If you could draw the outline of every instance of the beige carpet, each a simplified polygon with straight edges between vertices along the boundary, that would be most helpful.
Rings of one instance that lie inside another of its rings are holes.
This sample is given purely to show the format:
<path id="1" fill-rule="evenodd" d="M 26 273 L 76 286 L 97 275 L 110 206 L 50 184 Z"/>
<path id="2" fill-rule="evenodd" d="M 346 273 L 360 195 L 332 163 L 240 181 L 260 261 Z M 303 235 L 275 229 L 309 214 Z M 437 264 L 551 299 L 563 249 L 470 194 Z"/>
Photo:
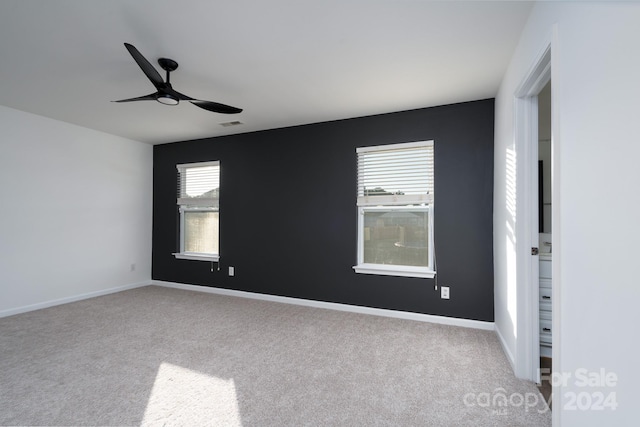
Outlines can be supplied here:
<path id="1" fill-rule="evenodd" d="M 515 379 L 493 332 L 207 294 L 159 287 L 147 287 L 0 319 L 0 424 L 4 425 L 315 426 L 550 426 L 550 413 L 540 396 L 534 384 Z"/>

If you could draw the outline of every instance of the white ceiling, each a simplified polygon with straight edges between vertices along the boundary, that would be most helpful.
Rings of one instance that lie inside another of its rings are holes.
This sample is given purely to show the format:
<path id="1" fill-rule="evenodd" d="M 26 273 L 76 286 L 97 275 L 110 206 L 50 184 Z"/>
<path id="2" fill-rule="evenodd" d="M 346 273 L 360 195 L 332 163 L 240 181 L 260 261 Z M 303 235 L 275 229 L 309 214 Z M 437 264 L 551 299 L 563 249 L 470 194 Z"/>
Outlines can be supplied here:
<path id="1" fill-rule="evenodd" d="M 454 103 L 494 97 L 533 3 L 516 1 L 324 0 L 100 0 L 0 0 L 0 104 L 62 121 L 153 144 L 246 132 Z M 173 108 L 153 101 L 114 104 L 109 101 L 149 94 L 155 91 L 122 43 L 131 42 L 156 67 L 158 57 L 169 57 L 180 64 L 170 78 L 175 89 L 192 97 L 231 105 L 245 109 L 238 115 L 225 115 L 208 112 L 185 102 Z M 224 127 L 219 123 L 241 120 L 242 126 Z"/>

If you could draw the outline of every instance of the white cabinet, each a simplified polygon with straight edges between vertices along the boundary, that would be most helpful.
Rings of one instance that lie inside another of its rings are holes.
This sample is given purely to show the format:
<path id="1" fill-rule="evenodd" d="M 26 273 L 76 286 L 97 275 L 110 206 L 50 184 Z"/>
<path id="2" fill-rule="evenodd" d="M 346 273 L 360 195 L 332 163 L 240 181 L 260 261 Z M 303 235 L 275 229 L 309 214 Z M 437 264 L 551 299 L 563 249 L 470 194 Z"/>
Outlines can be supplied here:
<path id="1" fill-rule="evenodd" d="M 552 342 L 552 264 L 551 255 L 541 255 L 539 261 L 539 330 L 541 349 L 541 353 L 550 349 Z"/>

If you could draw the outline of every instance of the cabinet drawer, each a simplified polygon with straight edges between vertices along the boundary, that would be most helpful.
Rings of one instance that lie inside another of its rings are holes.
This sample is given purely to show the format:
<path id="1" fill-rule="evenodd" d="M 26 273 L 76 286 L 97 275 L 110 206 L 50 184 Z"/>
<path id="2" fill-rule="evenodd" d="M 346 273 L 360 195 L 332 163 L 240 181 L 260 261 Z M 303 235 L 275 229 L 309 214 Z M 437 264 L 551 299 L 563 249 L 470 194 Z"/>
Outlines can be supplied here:
<path id="1" fill-rule="evenodd" d="M 552 279 L 539 278 L 539 287 L 542 288 L 552 288 Z"/>
<path id="2" fill-rule="evenodd" d="M 540 320 L 539 323 L 540 330 L 540 334 L 547 334 L 551 335 L 552 321 L 550 320 Z"/>
<path id="3" fill-rule="evenodd" d="M 550 304 L 552 300 L 552 289 L 550 288 L 539 288 L 539 302 L 542 303 L 548 303 Z"/>
<path id="4" fill-rule="evenodd" d="M 551 310 L 545 311 L 544 312 L 541 308 L 539 315 L 540 322 L 541 321 L 547 321 L 551 322 L 552 318 L 552 314 Z"/>
<path id="5" fill-rule="evenodd" d="M 540 333 L 540 343 L 543 344 L 547 344 L 551 345 L 552 343 L 552 338 L 550 333 Z"/>
<path id="6" fill-rule="evenodd" d="M 551 302 L 540 302 L 539 305 L 539 311 L 542 312 L 548 312 L 550 315 L 552 311 L 552 307 Z"/>
<path id="7" fill-rule="evenodd" d="M 539 277 L 541 278 L 545 278 L 549 279 L 552 278 L 552 261 L 548 260 L 540 260 L 539 263 Z"/>

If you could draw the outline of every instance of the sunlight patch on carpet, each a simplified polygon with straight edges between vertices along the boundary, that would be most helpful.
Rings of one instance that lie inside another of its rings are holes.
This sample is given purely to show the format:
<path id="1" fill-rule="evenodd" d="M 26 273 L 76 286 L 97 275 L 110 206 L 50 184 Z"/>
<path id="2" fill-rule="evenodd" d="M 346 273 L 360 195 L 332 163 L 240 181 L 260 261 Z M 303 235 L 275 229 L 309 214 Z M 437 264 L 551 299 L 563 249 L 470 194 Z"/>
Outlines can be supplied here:
<path id="1" fill-rule="evenodd" d="M 158 370 L 141 425 L 211 425 L 242 426 L 235 385 L 234 379 L 223 379 L 208 375 L 203 373 L 167 363 L 162 363 Z"/>

